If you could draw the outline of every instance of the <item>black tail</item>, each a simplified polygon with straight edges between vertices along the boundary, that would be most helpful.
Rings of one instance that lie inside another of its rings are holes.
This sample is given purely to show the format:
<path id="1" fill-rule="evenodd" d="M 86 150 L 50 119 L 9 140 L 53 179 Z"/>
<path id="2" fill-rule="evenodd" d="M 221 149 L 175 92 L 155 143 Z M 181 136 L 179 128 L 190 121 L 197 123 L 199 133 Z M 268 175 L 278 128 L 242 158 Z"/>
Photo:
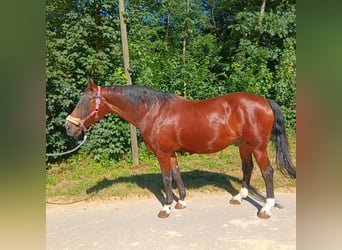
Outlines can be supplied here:
<path id="1" fill-rule="evenodd" d="M 272 134 L 271 139 L 275 144 L 276 148 L 276 159 L 277 165 L 281 172 L 286 176 L 290 175 L 291 177 L 296 178 L 296 171 L 293 166 L 293 164 L 291 160 L 289 151 L 288 140 L 285 127 L 285 123 L 283 114 L 278 104 L 274 101 L 269 99 L 268 101 L 274 114 L 274 121 Z"/>

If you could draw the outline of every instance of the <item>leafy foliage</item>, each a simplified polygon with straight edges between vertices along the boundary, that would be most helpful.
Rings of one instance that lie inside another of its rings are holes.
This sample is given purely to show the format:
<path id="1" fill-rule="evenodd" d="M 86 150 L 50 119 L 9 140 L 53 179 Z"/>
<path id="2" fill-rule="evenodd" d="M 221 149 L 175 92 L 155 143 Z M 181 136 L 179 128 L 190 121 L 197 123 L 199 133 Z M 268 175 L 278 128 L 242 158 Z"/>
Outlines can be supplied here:
<path id="1" fill-rule="evenodd" d="M 160 90 L 183 95 L 190 99 L 201 99 L 236 91 L 245 91 L 258 94 L 276 100 L 281 106 L 289 128 L 296 130 L 296 42 L 295 1 L 267 1 L 264 15 L 260 24 L 260 1 L 218 0 L 160 1 L 134 0 L 126 2 L 126 11 L 124 15 L 127 23 L 130 55 L 130 71 L 133 83 L 149 86 Z M 122 85 L 127 82 L 122 67 L 122 56 L 118 6 L 117 1 L 110 0 L 56 1 L 47 0 L 46 17 L 47 22 L 46 41 L 46 152 L 56 152 L 68 150 L 75 145 L 75 141 L 65 135 L 64 125 L 66 116 L 71 112 L 86 87 L 87 77 L 91 77 L 100 85 Z M 110 158 L 118 160 L 130 150 L 130 141 L 128 124 L 115 115 L 109 115 L 94 126 L 88 141 L 81 149 L 82 153 L 92 154 L 95 159 Z"/>
<path id="2" fill-rule="evenodd" d="M 47 1 L 47 34 L 46 87 L 47 96 L 46 100 L 47 140 L 47 152 L 64 151 L 76 144 L 74 140 L 69 138 L 65 135 L 64 125 L 66 116 L 71 112 L 86 86 L 87 77 L 91 76 L 103 85 L 120 84 L 125 84 L 125 76 L 121 66 L 121 42 L 116 5 L 102 4 L 101 8 L 95 1 L 85 1 L 83 5 L 75 5 L 71 2 Z M 105 148 L 108 155 L 117 157 L 129 151 L 124 147 L 130 142 L 124 132 L 109 132 L 109 125 L 113 131 L 121 131 L 125 126 L 123 121 L 118 118 L 115 124 L 112 120 L 108 119 L 96 126 L 88 143 L 81 149 L 92 153 L 91 145 L 95 147 L 95 159 L 99 158 Z M 125 142 L 119 147 L 109 146 L 109 142 L 117 145 L 116 139 L 108 139 L 109 135 L 120 136 L 117 140 Z M 107 138 L 106 143 L 98 144 Z"/>

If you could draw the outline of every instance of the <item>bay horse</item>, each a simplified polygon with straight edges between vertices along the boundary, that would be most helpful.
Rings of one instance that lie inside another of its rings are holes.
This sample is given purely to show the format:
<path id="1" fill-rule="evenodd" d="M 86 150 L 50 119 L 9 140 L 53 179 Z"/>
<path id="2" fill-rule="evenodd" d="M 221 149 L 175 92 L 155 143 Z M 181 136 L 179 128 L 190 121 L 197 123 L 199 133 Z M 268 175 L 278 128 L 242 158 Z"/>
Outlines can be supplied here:
<path id="1" fill-rule="evenodd" d="M 241 92 L 231 93 L 204 100 L 189 100 L 174 94 L 161 92 L 142 86 L 97 86 L 92 79 L 88 79 L 88 86 L 72 113 L 67 117 L 65 126 L 67 135 L 77 138 L 93 124 L 106 115 L 112 113 L 116 114 L 139 129 L 144 142 L 148 150 L 154 152 L 159 162 L 166 195 L 165 203 L 157 216 L 161 218 L 169 217 L 173 200 L 172 185 L 172 179 L 176 183 L 179 193 L 179 199 L 175 205 L 175 209 L 182 209 L 186 207 L 185 199 L 186 193 L 180 172 L 175 152 L 184 152 L 206 154 L 217 152 L 222 150 L 230 145 L 238 146 L 242 165 L 243 177 L 240 192 L 230 200 L 230 204 L 241 204 L 243 198 L 247 198 L 253 166 L 252 154 L 260 169 L 266 188 L 266 203 L 256 214 L 261 218 L 269 218 L 271 214 L 270 209 L 275 205 L 273 179 L 273 169 L 268 158 L 267 147 L 270 138 L 276 143 L 276 161 L 281 171 L 284 175 L 296 178 L 296 171 L 291 162 L 283 114 L 279 106 L 275 101 L 266 99 L 258 95 Z"/>

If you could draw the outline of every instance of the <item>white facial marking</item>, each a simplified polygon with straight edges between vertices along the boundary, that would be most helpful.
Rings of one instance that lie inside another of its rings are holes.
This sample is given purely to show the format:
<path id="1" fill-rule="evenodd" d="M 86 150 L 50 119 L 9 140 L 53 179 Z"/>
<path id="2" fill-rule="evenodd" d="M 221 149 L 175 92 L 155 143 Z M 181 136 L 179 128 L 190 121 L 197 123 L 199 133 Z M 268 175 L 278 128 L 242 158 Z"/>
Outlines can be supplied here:
<path id="1" fill-rule="evenodd" d="M 80 123 L 81 119 L 73 117 L 70 115 L 68 115 L 66 119 L 68 121 L 76 125 L 78 125 Z"/>

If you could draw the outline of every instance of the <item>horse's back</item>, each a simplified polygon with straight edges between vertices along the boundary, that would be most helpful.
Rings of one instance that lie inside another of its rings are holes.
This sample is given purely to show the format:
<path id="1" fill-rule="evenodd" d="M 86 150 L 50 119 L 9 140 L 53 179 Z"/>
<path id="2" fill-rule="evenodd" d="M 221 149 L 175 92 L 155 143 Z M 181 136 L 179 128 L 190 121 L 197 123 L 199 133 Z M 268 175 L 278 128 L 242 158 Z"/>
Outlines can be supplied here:
<path id="1" fill-rule="evenodd" d="M 208 117 L 215 116 L 219 117 L 223 119 L 232 116 L 241 121 L 245 118 L 249 118 L 255 121 L 259 119 L 264 119 L 273 118 L 273 113 L 267 99 L 258 95 L 244 92 L 235 92 L 203 100 L 194 100 L 196 101 L 188 100 L 183 98 L 174 100 L 175 104 L 174 103 L 175 108 L 174 112 L 178 113 L 186 113 L 188 118 L 191 117 Z"/>
<path id="2" fill-rule="evenodd" d="M 162 142 L 169 148 L 176 151 L 184 151 L 196 153 L 210 153 L 219 151 L 232 144 L 238 145 L 243 140 L 249 143 L 254 143 L 261 140 L 257 137 L 261 135 L 265 137 L 270 135 L 273 122 L 273 115 L 266 99 L 257 95 L 240 92 L 236 93 L 232 93 L 204 100 L 198 100 L 194 101 L 181 98 L 174 99 L 160 111 L 160 115 L 156 120 L 152 133 Z"/>

